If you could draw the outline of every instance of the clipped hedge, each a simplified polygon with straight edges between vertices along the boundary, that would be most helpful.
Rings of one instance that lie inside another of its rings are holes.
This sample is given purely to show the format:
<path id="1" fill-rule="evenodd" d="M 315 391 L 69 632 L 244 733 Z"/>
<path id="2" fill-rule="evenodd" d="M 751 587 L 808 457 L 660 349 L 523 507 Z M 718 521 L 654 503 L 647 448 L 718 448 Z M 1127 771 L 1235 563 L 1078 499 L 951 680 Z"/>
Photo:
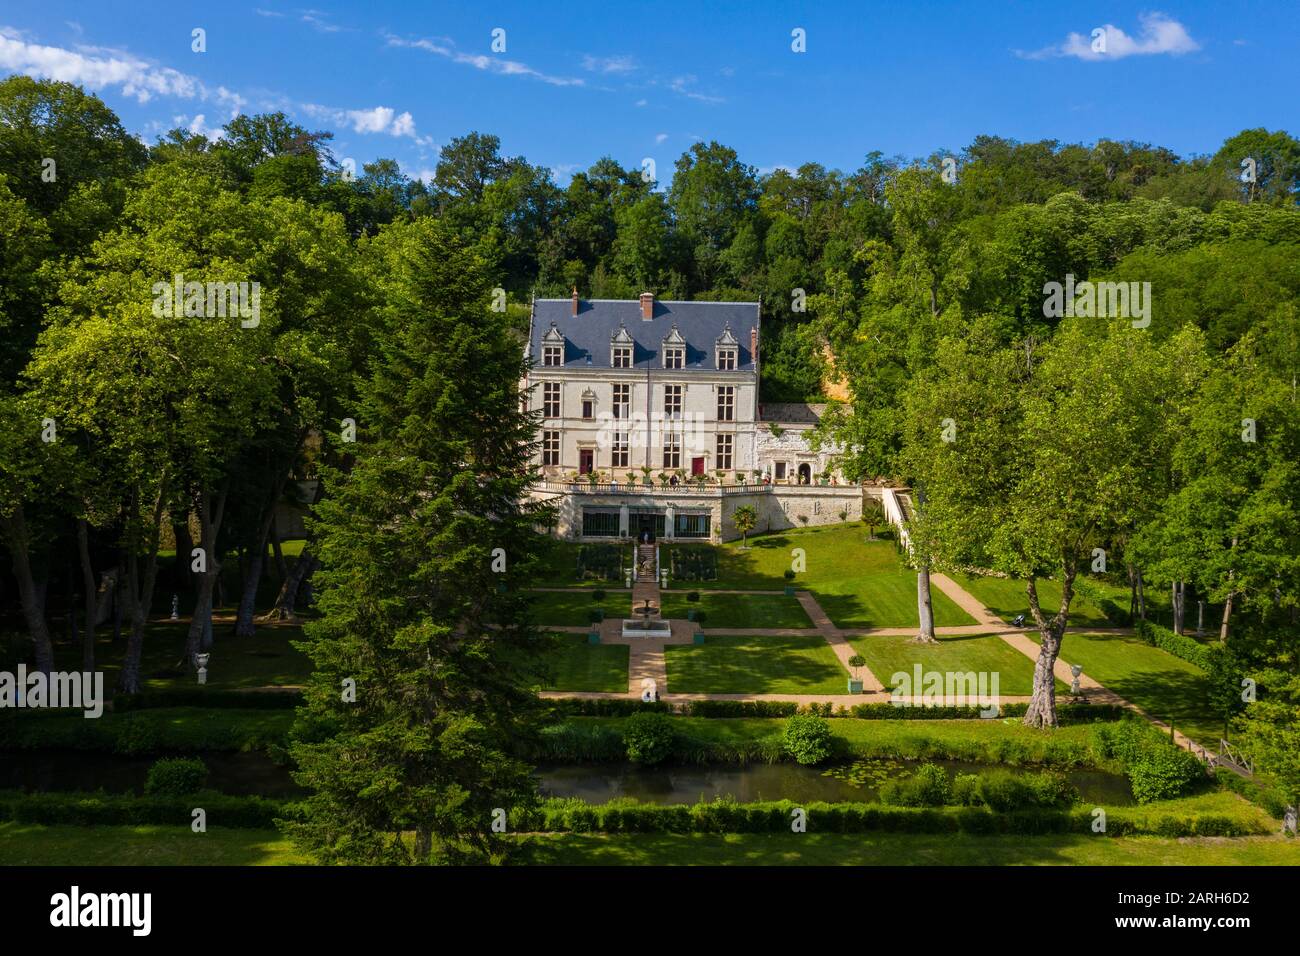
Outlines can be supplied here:
<path id="1" fill-rule="evenodd" d="M 284 744 L 295 718 L 293 711 L 183 708 L 152 708 L 125 713 L 106 713 L 99 719 L 84 719 L 80 711 L 0 711 L 0 751 L 41 749 L 114 752 L 120 754 L 183 753 L 268 750 Z"/>
<path id="2" fill-rule="evenodd" d="M 261 691 L 207 690 L 195 687 L 149 691 L 137 694 L 117 694 L 113 699 L 113 710 L 119 713 L 149 709 L 183 707 L 226 708 L 257 710 L 291 710 L 303 704 L 303 694 L 299 691 Z"/>
<path id="3" fill-rule="evenodd" d="M 1209 670 L 1209 649 L 1192 638 L 1184 635 L 1179 635 L 1169 629 L 1145 620 L 1138 620 L 1135 625 L 1135 634 L 1148 644 L 1159 648 L 1204 670 Z"/>
<path id="4" fill-rule="evenodd" d="M 1094 816 L 1090 807 L 1067 810 L 1040 809 L 997 812 L 977 807 L 947 808 L 910 808 L 868 803 L 797 803 L 790 801 L 744 803 L 722 800 L 692 805 L 655 805 L 623 800 L 597 805 L 571 799 L 546 801 L 539 806 L 516 811 L 510 815 L 511 830 L 530 832 L 614 833 L 790 833 L 795 808 L 806 811 L 807 832 L 854 833 L 871 832 L 1009 834 L 1093 833 Z M 1134 812 L 1126 808 L 1108 809 L 1104 836 L 1149 834 L 1170 837 L 1199 836 L 1244 836 L 1266 832 L 1257 821 L 1220 814 L 1182 811 Z"/>
<path id="5" fill-rule="evenodd" d="M 665 702 L 645 702 L 630 698 L 554 698 L 547 701 L 554 713 L 561 716 L 622 717 L 643 711 L 671 713 L 671 706 Z"/>
<path id="6" fill-rule="evenodd" d="M 771 701 L 697 700 L 687 702 L 686 712 L 689 716 L 709 718 L 742 718 L 749 717 L 782 718 L 793 716 L 799 711 L 799 705 L 793 702 Z"/>
<path id="7" fill-rule="evenodd" d="M 146 795 L 69 792 L 26 793 L 0 790 L 0 820 L 42 825 L 99 826 L 124 825 L 192 825 L 194 808 L 203 808 L 208 826 L 247 829 L 266 829 L 274 827 L 274 820 L 285 812 L 286 802 L 258 796 L 234 796 L 208 791 L 182 796 L 151 794 Z"/>

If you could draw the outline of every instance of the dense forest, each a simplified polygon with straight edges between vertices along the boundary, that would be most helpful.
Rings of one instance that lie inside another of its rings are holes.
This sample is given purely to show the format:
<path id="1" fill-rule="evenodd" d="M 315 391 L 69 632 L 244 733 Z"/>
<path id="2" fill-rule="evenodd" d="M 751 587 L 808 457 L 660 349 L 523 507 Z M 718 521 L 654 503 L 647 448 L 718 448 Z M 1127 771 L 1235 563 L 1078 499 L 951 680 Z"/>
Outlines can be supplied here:
<path id="1" fill-rule="evenodd" d="M 1300 507 L 1300 143 L 1283 131 L 1243 130 L 1206 157 L 1137 142 L 1025 143 L 983 135 L 961 151 L 914 158 L 871 153 L 851 172 L 811 163 L 761 174 L 725 144 L 697 141 L 662 182 L 605 157 L 559 186 L 549 169 L 503 154 L 497 136 L 472 131 L 447 143 L 429 183 L 407 177 L 394 160 L 378 159 L 353 174 L 334 158 L 329 131 L 307 130 L 280 113 L 236 117 L 215 141 L 177 129 L 148 146 L 129 134 L 104 102 L 72 85 L 14 76 L 0 83 L 0 534 L 13 566 L 0 585 L 1 622 L 41 669 L 52 666 L 52 619 L 81 623 L 89 668 L 101 572 L 112 567 L 124 582 L 130 646 L 122 689 L 137 691 L 145 618 L 156 610 L 161 551 L 200 545 L 207 560 L 171 571 L 193 617 L 188 652 L 210 646 L 222 565 L 239 566 L 238 634 L 252 634 L 275 509 L 304 477 L 325 474 L 317 504 L 338 558 L 325 583 L 343 586 L 346 546 L 394 515 L 373 504 L 391 482 L 420 485 L 401 449 L 428 449 L 429 462 L 486 461 L 496 491 L 447 500 L 448 514 L 506 515 L 516 528 L 536 517 L 506 505 L 525 461 L 503 444 L 469 453 L 414 422 L 411 402 L 423 384 L 439 396 L 439 422 L 485 422 L 514 403 L 518 368 L 484 315 L 456 322 L 496 287 L 506 289 L 516 320 L 532 296 L 613 297 L 763 301 L 762 394 L 767 401 L 834 400 L 819 433 L 844 447 L 841 465 L 849 479 L 904 482 L 916 489 L 916 558 L 922 569 L 987 569 L 1027 581 L 1050 675 L 1073 589 L 1099 551 L 1132 586 L 1132 616 L 1144 615 L 1143 589 L 1173 590 L 1181 634 L 1183 599 L 1210 603 L 1221 637 L 1225 719 L 1237 714 L 1259 761 L 1300 780 Z M 186 280 L 261 283 L 261 317 L 255 328 L 157 312 L 149 289 L 182 274 Z M 1123 283 L 1148 297 L 1117 312 L 1062 315 L 1044 306 L 1048 284 Z M 291 614 L 297 588 L 321 560 L 311 540 L 275 607 Z M 1038 607 L 1035 579 L 1063 584 L 1061 608 Z M 482 434 L 527 443 L 527 429 L 506 421 Z M 361 513 L 374 506 L 367 529 L 328 498 L 336 493 Z M 374 587 L 401 578 L 401 566 L 369 568 Z M 1259 701 L 1234 696 L 1246 674 Z"/>

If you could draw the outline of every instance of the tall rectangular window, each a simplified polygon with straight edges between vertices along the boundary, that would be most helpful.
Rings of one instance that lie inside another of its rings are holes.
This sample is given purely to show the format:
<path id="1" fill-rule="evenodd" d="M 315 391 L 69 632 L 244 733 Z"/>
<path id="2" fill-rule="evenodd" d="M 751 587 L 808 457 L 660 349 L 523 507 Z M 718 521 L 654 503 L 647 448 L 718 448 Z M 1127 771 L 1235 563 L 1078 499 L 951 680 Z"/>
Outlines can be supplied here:
<path id="1" fill-rule="evenodd" d="M 560 465 L 560 431 L 543 431 L 542 460 L 542 465 Z"/>
<path id="2" fill-rule="evenodd" d="M 620 369 L 628 369 L 632 367 L 633 350 L 631 346 L 613 346 L 612 367 Z"/>
<path id="3" fill-rule="evenodd" d="M 736 369 L 737 359 L 737 353 L 735 349 L 729 348 L 719 348 L 717 354 L 717 364 L 718 370 L 723 370 L 728 371 Z"/>
<path id="4" fill-rule="evenodd" d="M 717 417 L 719 421 L 734 421 L 735 391 L 735 386 L 718 386 Z"/>
<path id="5" fill-rule="evenodd" d="M 625 420 L 630 418 L 630 394 L 631 386 L 627 384 L 613 384 L 613 415 L 615 419 Z"/>
<path id="6" fill-rule="evenodd" d="M 720 470 L 731 470 L 733 466 L 733 434 L 717 434 L 716 439 L 715 467 Z"/>
<path id="7" fill-rule="evenodd" d="M 615 468 L 622 467 L 628 467 L 630 456 L 629 434 L 625 432 L 616 432 L 613 434 L 611 460 L 611 467 Z"/>
<path id="8" fill-rule="evenodd" d="M 678 347 L 665 347 L 664 354 L 664 368 L 669 369 L 680 369 L 684 368 L 684 363 L 685 351 L 684 347 L 676 346 Z"/>
<path id="9" fill-rule="evenodd" d="M 664 437 L 664 445 L 663 468 L 668 469 L 681 468 L 681 451 L 682 435 L 675 433 L 666 433 Z"/>
<path id="10" fill-rule="evenodd" d="M 563 345 L 547 345 L 543 347 L 543 366 L 548 367 L 557 367 L 563 364 Z"/>
<path id="11" fill-rule="evenodd" d="M 543 384 L 543 412 L 545 418 L 559 418 L 561 414 L 561 383 L 548 382 Z"/>
<path id="12" fill-rule="evenodd" d="M 665 385 L 664 400 L 664 409 L 665 417 L 669 419 L 681 419 L 682 407 L 682 385 Z"/>
<path id="13" fill-rule="evenodd" d="M 594 418 L 594 401 L 590 399 L 582 399 L 582 418 L 585 420 L 590 420 Z"/>

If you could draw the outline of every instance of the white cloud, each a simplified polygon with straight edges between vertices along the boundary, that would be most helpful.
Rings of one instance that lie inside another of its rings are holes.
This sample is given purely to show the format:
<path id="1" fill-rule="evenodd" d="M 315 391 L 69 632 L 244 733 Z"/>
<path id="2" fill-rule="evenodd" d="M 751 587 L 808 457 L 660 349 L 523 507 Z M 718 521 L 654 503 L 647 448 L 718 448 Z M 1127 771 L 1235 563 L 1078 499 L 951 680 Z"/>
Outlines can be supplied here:
<path id="1" fill-rule="evenodd" d="M 639 108 L 644 107 L 648 104 L 648 101 L 644 98 L 637 100 L 634 105 Z"/>
<path id="2" fill-rule="evenodd" d="M 604 74 L 620 74 L 632 72 L 637 69 L 637 63 L 631 55 L 619 55 L 607 57 L 598 57 L 590 55 L 584 55 L 582 63 L 583 69 L 592 72 L 598 72 Z"/>
<path id="3" fill-rule="evenodd" d="M 187 129 L 191 134 L 203 136 L 213 143 L 225 137 L 224 131 L 220 126 L 212 127 L 207 124 L 205 114 L 199 113 L 194 116 L 192 120 L 187 121 L 184 115 L 174 117 L 174 123 L 178 126 Z"/>
<path id="4" fill-rule="evenodd" d="M 75 83 L 94 91 L 112 87 L 143 104 L 158 96 L 192 100 L 211 101 L 230 108 L 232 116 L 239 114 L 246 100 L 222 86 L 210 88 L 195 77 L 167 67 L 158 66 L 123 51 L 85 46 L 73 50 L 27 42 L 18 32 L 0 28 L 0 70 L 8 70 L 34 77 Z"/>
<path id="5" fill-rule="evenodd" d="M 726 101 L 722 97 L 699 93 L 691 89 L 697 80 L 696 76 L 689 74 L 673 78 L 668 86 L 673 92 L 690 99 L 709 104 L 718 104 Z"/>
<path id="6" fill-rule="evenodd" d="M 656 135 L 655 140 L 656 144 L 661 144 L 669 138 L 669 134 L 665 133 L 660 133 Z"/>
<path id="7" fill-rule="evenodd" d="M 315 118 L 329 121 L 342 126 L 350 126 L 353 131 L 360 134 L 386 134 L 396 137 L 412 138 L 419 142 L 424 142 L 417 134 L 413 116 L 408 112 L 397 113 L 392 107 L 378 106 L 368 109 L 342 109 L 314 104 L 302 104 L 302 111 Z"/>
<path id="8" fill-rule="evenodd" d="M 527 76 L 555 86 L 585 86 L 585 81 L 580 78 L 566 78 L 543 73 L 522 62 L 510 60 L 494 55 L 464 53 L 455 48 L 453 41 L 445 38 L 408 40 L 388 34 L 386 38 L 389 46 L 418 49 L 444 57 L 458 64 L 468 65 L 480 70 L 508 76 Z"/>
<path id="9" fill-rule="evenodd" d="M 1027 59 L 1042 59 L 1056 57 L 1071 57 L 1092 62 L 1117 59 L 1138 55 L 1181 55 L 1202 49 L 1182 24 L 1160 12 L 1139 14 L 1140 34 L 1133 38 L 1111 23 L 1095 29 L 1103 31 L 1095 40 L 1090 29 L 1088 36 L 1071 32 L 1062 44 L 1027 53 L 1016 50 L 1018 56 Z M 1104 47 L 1100 42 L 1104 35 Z M 1101 49 L 1094 49 L 1096 43 Z"/>

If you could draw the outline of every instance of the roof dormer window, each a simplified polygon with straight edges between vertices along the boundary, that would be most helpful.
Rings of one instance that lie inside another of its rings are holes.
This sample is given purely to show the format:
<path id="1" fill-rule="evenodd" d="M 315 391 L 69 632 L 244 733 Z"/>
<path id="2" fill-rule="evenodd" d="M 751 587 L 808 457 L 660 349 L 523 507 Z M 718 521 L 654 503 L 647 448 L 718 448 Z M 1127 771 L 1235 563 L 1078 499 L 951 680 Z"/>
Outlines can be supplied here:
<path id="1" fill-rule="evenodd" d="M 735 371 L 738 365 L 738 354 L 739 350 L 737 341 L 728 325 L 715 343 L 716 364 L 719 371 Z"/>
<path id="2" fill-rule="evenodd" d="M 634 341 L 625 327 L 621 326 L 618 332 L 613 335 L 611 341 L 611 367 L 617 369 L 629 369 L 633 367 L 634 351 Z"/>
<path id="3" fill-rule="evenodd" d="M 669 334 L 663 341 L 663 367 L 667 369 L 681 369 L 685 368 L 686 344 L 675 323 Z"/>
<path id="4" fill-rule="evenodd" d="M 555 323 L 552 323 L 550 328 L 542 338 L 542 366 L 547 367 L 559 367 L 564 364 L 565 342 L 563 334 L 559 331 Z"/>

